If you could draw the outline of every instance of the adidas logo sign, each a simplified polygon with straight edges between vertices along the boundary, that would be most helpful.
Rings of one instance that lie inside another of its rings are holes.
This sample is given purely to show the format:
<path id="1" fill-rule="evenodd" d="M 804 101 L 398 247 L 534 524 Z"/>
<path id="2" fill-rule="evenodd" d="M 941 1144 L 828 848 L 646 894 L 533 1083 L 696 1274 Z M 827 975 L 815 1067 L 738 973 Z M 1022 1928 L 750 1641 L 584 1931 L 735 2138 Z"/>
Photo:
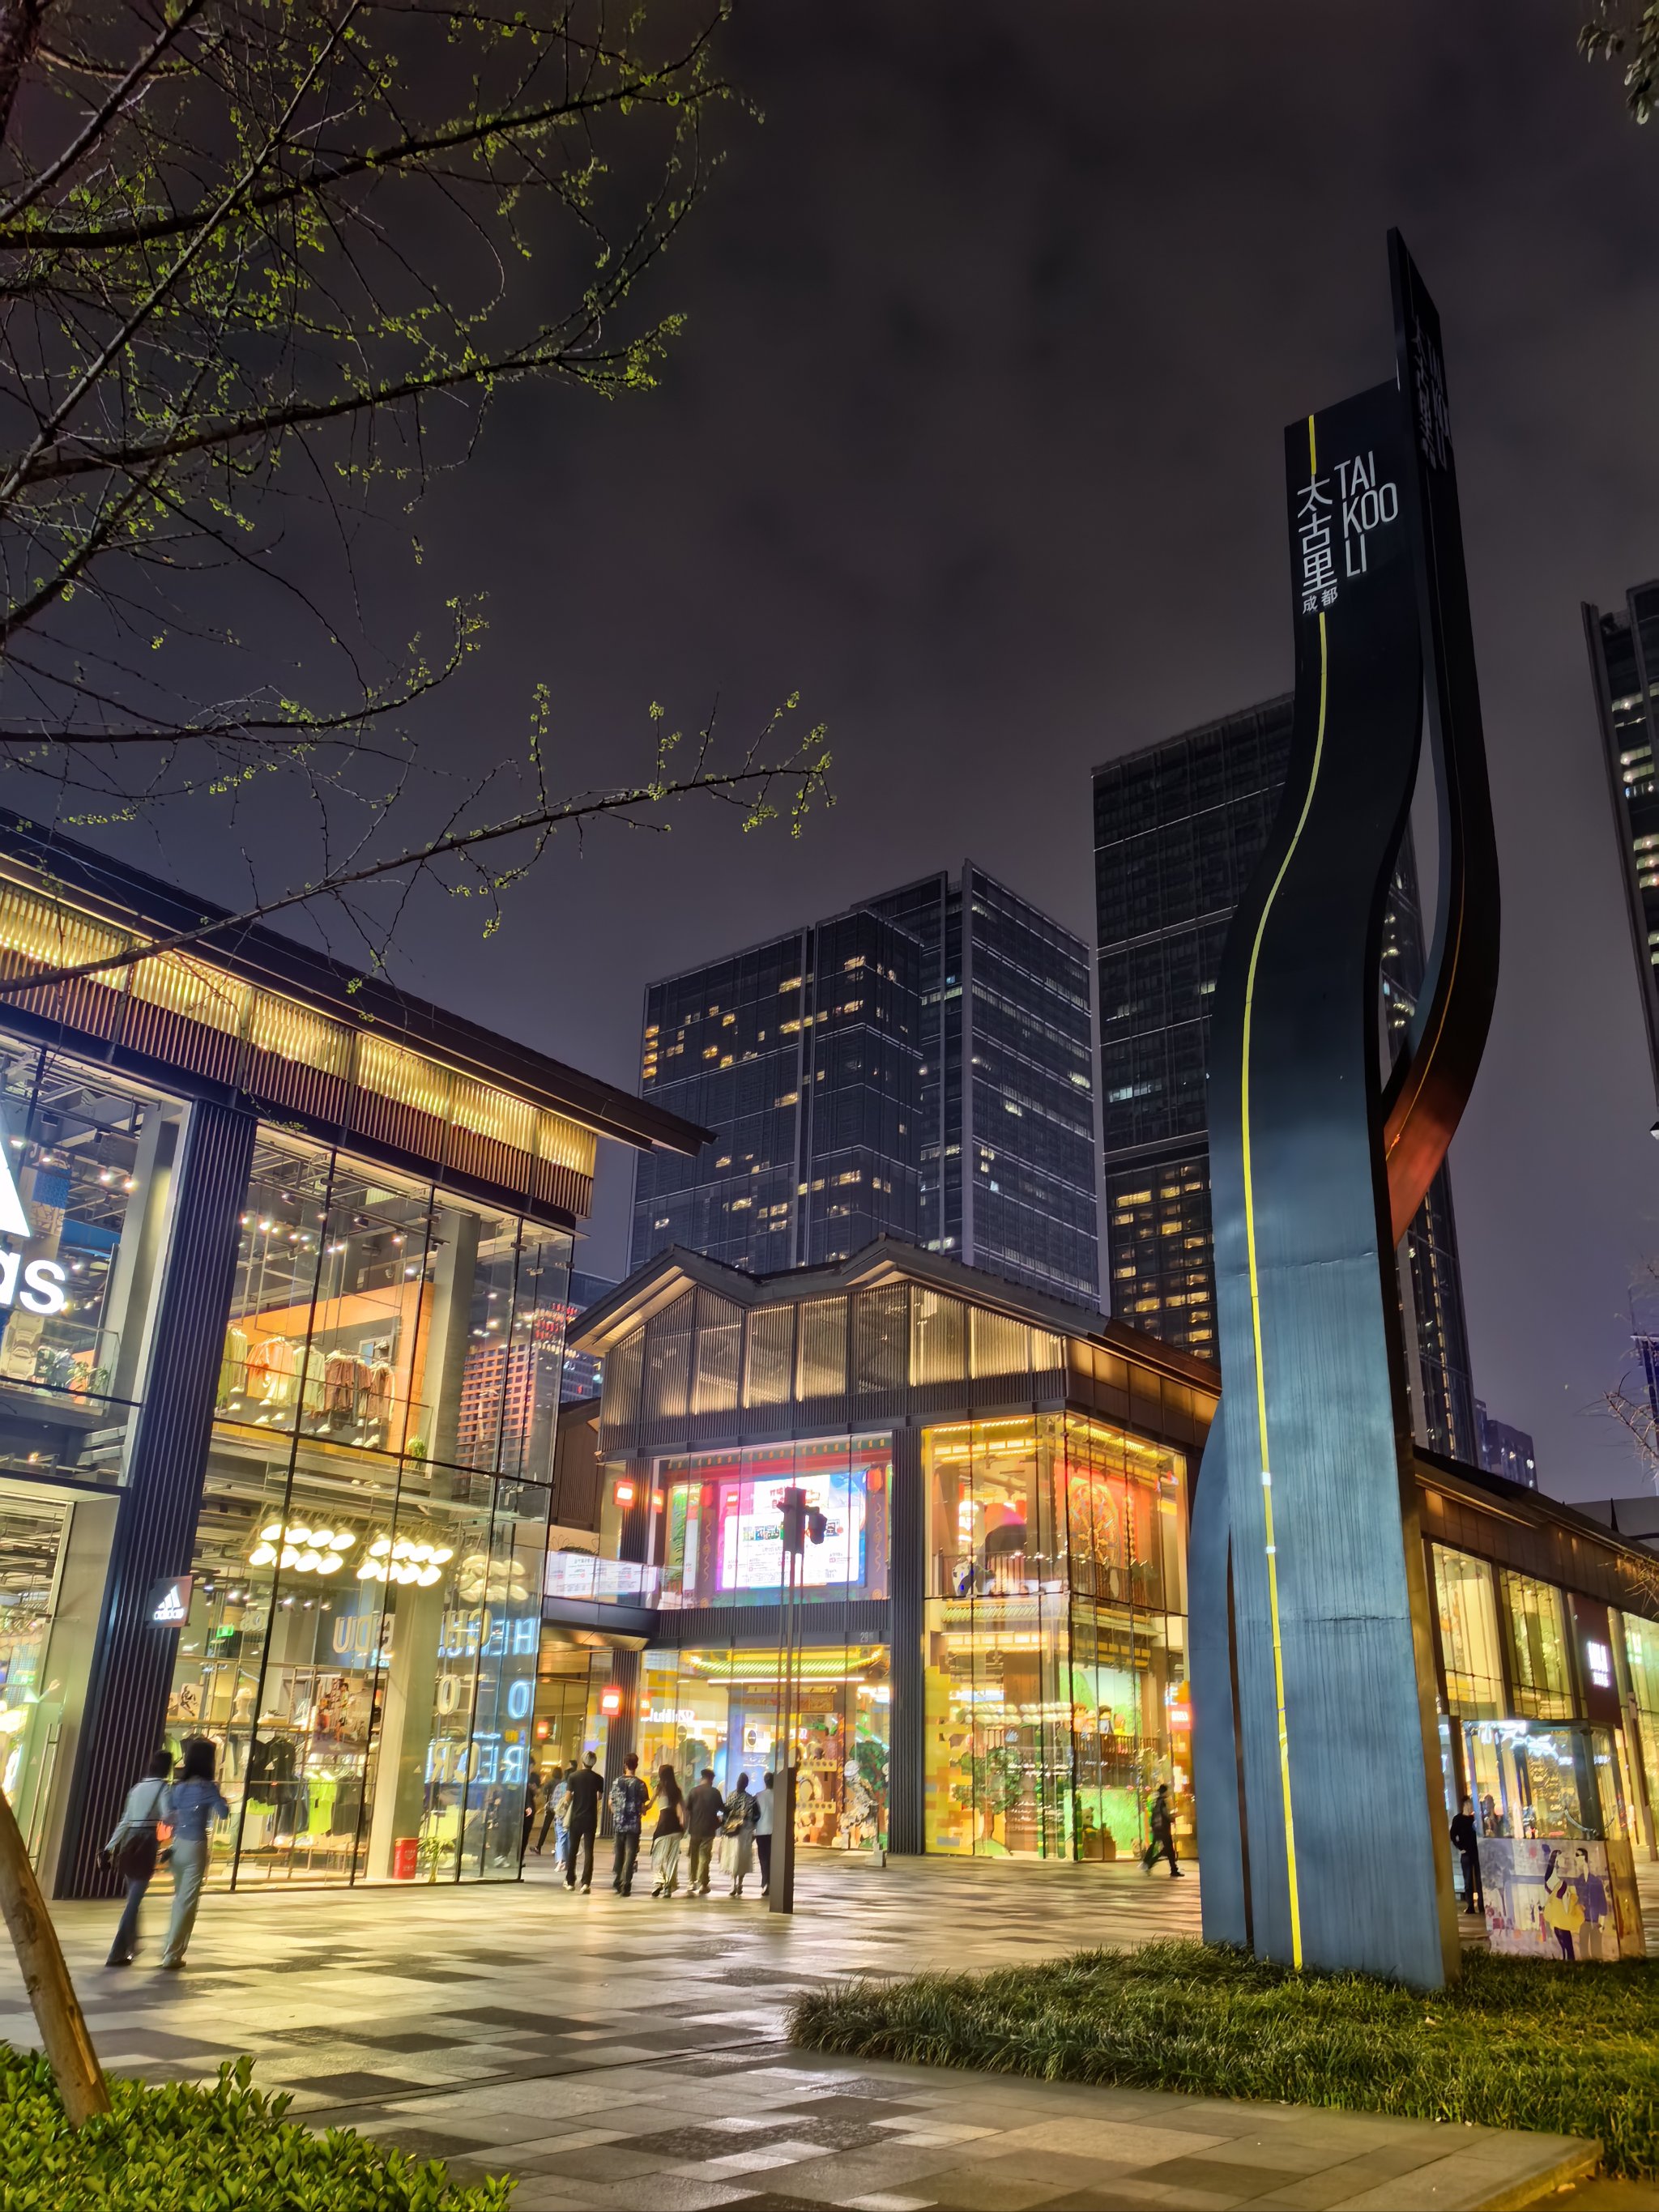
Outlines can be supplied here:
<path id="1" fill-rule="evenodd" d="M 179 1583 L 175 1582 L 155 1606 L 150 1618 L 155 1625 L 181 1625 L 188 1619 L 189 1605 L 187 1595 Z"/>
<path id="2" fill-rule="evenodd" d="M 39 1258 L 24 1264 L 21 1254 L 0 1249 L 0 1306 L 10 1307 L 16 1302 L 30 1311 L 46 1317 L 60 1313 L 66 1307 L 66 1271 L 57 1261 Z M 34 1231 L 18 1192 L 13 1170 L 13 1149 L 3 1124 L 0 1124 L 0 1234 L 27 1239 L 33 1236 Z M 23 1287 L 19 1293 L 20 1269 Z"/>

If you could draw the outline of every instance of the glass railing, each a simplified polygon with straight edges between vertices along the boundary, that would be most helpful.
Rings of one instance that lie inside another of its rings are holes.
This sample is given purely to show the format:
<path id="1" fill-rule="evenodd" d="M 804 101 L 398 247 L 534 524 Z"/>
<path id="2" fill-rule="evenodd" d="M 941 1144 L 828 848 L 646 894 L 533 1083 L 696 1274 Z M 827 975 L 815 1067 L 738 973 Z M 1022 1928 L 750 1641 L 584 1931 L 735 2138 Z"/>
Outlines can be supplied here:
<path id="1" fill-rule="evenodd" d="M 657 1604 L 660 1586 L 660 1570 L 653 1566 L 575 1552 L 553 1552 L 547 1554 L 544 1595 L 550 1598 L 649 1606 Z"/>

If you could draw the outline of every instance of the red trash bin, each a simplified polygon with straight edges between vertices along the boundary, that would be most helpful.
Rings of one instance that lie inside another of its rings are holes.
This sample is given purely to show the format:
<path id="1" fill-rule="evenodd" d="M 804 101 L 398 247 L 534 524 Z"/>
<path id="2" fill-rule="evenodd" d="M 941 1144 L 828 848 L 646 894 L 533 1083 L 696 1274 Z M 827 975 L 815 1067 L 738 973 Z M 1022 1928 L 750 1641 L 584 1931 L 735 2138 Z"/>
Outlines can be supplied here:
<path id="1" fill-rule="evenodd" d="M 394 1839 L 392 1855 L 392 1873 L 393 1880 L 410 1880 L 415 1878 L 417 1871 L 417 1839 L 412 1837 Z"/>

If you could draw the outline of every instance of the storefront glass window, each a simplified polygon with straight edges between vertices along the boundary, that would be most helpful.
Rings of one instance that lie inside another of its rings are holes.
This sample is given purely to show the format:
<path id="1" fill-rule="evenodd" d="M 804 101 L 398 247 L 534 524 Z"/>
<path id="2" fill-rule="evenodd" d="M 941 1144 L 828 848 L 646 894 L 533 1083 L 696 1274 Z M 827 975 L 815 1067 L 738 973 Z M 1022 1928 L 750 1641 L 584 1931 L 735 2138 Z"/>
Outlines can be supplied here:
<path id="1" fill-rule="evenodd" d="M 1437 1544 L 1431 1547 L 1448 1707 L 1453 1714 L 1469 1718 L 1498 1717 L 1505 1711 L 1497 1607 L 1492 1570 L 1488 1563 Z"/>
<path id="2" fill-rule="evenodd" d="M 534 1746 L 536 1678 L 569 1237 L 310 1146 L 261 1137 L 247 1199 L 196 1559 L 191 1620 L 181 1634 L 168 1731 L 215 1740 L 234 1816 L 216 1839 L 216 1871 L 234 1881 L 514 1877 Z"/>
<path id="3" fill-rule="evenodd" d="M 1554 1585 L 1506 1570 L 1500 1570 L 1500 1582 L 1509 1633 L 1516 1710 L 1518 1714 L 1534 1719 L 1565 1719 L 1573 1716 L 1574 1705 L 1567 1637 L 1561 1593 Z"/>
<path id="4" fill-rule="evenodd" d="M 890 1438 L 882 1434 L 815 1438 L 790 1443 L 662 1459 L 656 1462 L 652 1507 L 653 1565 L 661 1564 L 659 1602 L 665 1609 L 777 1603 L 784 1589 L 783 1502 L 790 1487 L 804 1492 L 809 1513 L 822 1514 L 822 1530 L 814 1520 L 799 1560 L 799 1595 L 805 1602 L 884 1597 L 888 1590 L 888 1506 L 892 1460 Z"/>
<path id="5" fill-rule="evenodd" d="M 111 1085 L 106 1076 L 52 1052 L 0 1046 L 0 1141 L 9 1188 L 0 1188 L 0 1469 L 34 1480 L 60 1474 L 80 1482 L 118 1482 L 147 1349 L 147 1326 L 161 1259 L 171 1167 L 185 1112 L 178 1103 Z"/>
<path id="6" fill-rule="evenodd" d="M 796 1823 L 798 1844 L 853 1850 L 878 1848 L 886 1844 L 890 1666 L 885 1646 L 806 1646 L 800 1655 Z M 684 1787 L 691 1784 L 705 1765 L 714 1767 L 720 1788 L 728 1792 L 746 1772 L 751 1788 L 758 1788 L 763 1773 L 779 1770 L 780 1658 L 776 1647 L 648 1650 L 644 1658 L 637 1738 L 642 1768 L 653 1779 L 659 1764 L 672 1764 Z"/>
<path id="7" fill-rule="evenodd" d="M 1071 1711 L 1067 1687 L 1069 1644 L 1063 1510 L 1056 1512 L 1055 1474 L 1061 1425 L 1054 1417 L 939 1425 L 924 1434 L 930 1577 L 927 1616 L 925 1822 L 927 1849 L 982 1856 L 1069 1856 L 1073 1841 Z"/>
<path id="8" fill-rule="evenodd" d="M 1638 1711 L 1640 1753 L 1645 1777 L 1649 1805 L 1659 1814 L 1659 1626 L 1626 1612 L 1621 1617 L 1630 1688 Z"/>
<path id="9" fill-rule="evenodd" d="M 33 1854 L 38 1851 L 47 1813 L 70 1681 L 75 1681 L 74 1653 L 52 1644 L 64 1547 L 73 1509 L 23 1484 L 0 1481 L 0 1784 Z M 83 1641 L 87 1626 L 76 1624 Z"/>
<path id="10" fill-rule="evenodd" d="M 1109 1858 L 1142 1848 L 1148 1797 L 1160 1781 L 1170 1786 L 1178 1845 L 1191 1838 L 1190 1714 L 1186 1687 L 1183 1501 L 1178 1455 L 1083 1416 L 1022 1418 L 935 1426 L 923 1438 L 928 1507 L 926 1829 L 927 1849 L 988 1856 L 1026 1853 Z"/>

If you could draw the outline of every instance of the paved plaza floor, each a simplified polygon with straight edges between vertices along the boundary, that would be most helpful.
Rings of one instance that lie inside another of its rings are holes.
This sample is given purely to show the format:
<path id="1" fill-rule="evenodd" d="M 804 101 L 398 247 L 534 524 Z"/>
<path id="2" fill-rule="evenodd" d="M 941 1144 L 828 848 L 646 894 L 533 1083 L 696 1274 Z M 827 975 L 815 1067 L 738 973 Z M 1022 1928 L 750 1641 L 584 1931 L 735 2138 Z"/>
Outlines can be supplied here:
<path id="1" fill-rule="evenodd" d="M 928 1967 L 972 1970 L 1198 1930 L 1197 1881 L 1115 1867 L 853 1862 L 815 1853 L 801 1869 L 795 1917 L 770 1917 L 759 1899 L 617 1898 L 604 1878 L 590 1897 L 570 1893 L 535 1859 L 522 1886 L 210 1895 L 183 1974 L 155 1970 L 167 1899 L 158 1881 L 136 1967 L 105 1969 L 114 1906 L 65 1905 L 56 1914 L 101 2057 L 109 2068 L 155 2080 L 210 2078 L 221 2057 L 252 2052 L 258 2084 L 293 2094 L 295 2118 L 358 2130 L 449 2160 L 457 2179 L 507 2170 L 520 2177 L 517 2212 L 595 2207 L 881 2212 L 1026 2212 L 1026 2208 L 1181 2208 L 1469 2207 L 1530 2202 L 1585 2166 L 1583 2149 L 1559 2138 L 907 2066 L 836 2062 L 790 2048 L 784 2025 L 795 1994 L 848 1972 L 897 1976 Z M 34 2029 L 8 1949 L 0 1972 L 0 2037 L 27 2045 Z"/>

